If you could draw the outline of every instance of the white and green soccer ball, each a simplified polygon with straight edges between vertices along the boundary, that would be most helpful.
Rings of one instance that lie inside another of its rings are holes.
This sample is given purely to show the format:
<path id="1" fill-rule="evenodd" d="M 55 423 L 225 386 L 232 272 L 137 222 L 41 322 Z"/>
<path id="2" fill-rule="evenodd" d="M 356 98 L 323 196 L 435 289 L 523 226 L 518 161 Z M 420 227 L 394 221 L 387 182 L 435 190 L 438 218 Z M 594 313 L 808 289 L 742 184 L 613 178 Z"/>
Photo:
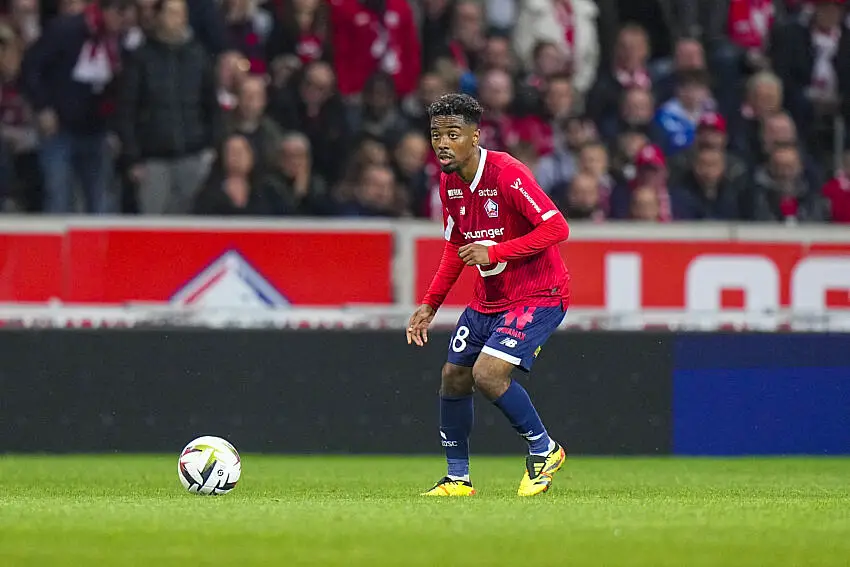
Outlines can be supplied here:
<path id="1" fill-rule="evenodd" d="M 178 463 L 178 476 L 185 489 L 192 493 L 204 495 L 225 495 L 234 489 L 241 476 L 241 461 L 238 453 L 234 446 L 224 439 L 213 436 L 202 436 L 190 442 L 181 452 Z"/>

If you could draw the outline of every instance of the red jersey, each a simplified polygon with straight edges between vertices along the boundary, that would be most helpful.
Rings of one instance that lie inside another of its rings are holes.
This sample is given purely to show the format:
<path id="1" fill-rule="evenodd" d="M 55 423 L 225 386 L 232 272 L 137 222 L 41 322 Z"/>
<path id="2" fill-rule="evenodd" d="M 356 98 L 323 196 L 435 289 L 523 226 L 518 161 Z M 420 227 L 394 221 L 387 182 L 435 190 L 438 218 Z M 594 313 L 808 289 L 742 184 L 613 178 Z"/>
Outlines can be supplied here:
<path id="1" fill-rule="evenodd" d="M 498 313 L 517 305 L 548 307 L 562 305 L 566 308 L 569 301 L 569 275 L 557 245 L 568 237 L 569 229 L 564 217 L 536 181 L 528 168 L 518 160 L 506 153 L 482 149 L 479 165 L 472 183 L 466 183 L 457 173 L 441 174 L 440 193 L 443 208 L 444 232 L 447 243 L 442 261 L 423 302 L 437 309 L 464 267 L 457 250 L 465 244 L 476 243 L 488 245 L 492 265 L 476 266 L 479 275 L 469 307 L 482 313 Z"/>

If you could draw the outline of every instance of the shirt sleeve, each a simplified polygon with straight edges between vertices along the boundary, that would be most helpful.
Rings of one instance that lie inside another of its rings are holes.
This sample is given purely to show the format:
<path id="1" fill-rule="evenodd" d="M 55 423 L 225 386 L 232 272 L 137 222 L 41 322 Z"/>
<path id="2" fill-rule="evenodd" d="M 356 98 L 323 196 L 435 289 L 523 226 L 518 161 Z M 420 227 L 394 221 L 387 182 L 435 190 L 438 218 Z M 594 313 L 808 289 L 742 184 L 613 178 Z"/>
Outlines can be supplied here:
<path id="1" fill-rule="evenodd" d="M 444 178 L 441 174 L 440 193 L 443 215 L 444 237 L 446 242 L 440 263 L 424 297 L 422 303 L 429 305 L 436 311 L 442 305 L 450 290 L 460 275 L 465 265 L 458 255 L 458 250 L 464 242 L 456 225 L 446 206 L 447 199 Z"/>
<path id="2" fill-rule="evenodd" d="M 515 210 L 526 219 L 535 227 L 557 215 L 561 214 L 550 198 L 539 185 L 529 170 L 525 167 L 511 166 L 503 170 L 500 174 L 498 184 L 500 192 L 511 206 Z"/>

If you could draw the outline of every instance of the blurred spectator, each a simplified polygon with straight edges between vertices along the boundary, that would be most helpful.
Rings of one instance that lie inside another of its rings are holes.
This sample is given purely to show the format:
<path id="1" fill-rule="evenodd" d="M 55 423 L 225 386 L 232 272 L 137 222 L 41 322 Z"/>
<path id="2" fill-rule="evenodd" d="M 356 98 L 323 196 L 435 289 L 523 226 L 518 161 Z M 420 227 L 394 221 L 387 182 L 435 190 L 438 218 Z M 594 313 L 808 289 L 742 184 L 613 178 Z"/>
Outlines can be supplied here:
<path id="1" fill-rule="evenodd" d="M 222 122 L 216 95 L 215 76 L 207 54 L 188 29 L 185 0 L 159 0 L 156 5 L 156 30 L 143 45 L 133 53 L 126 70 L 121 103 L 119 108 L 121 137 L 131 177 L 138 185 L 139 211 L 145 214 L 184 213 L 189 211 L 199 185 L 207 173 L 212 149 L 218 146 L 222 131 Z"/>
<path id="2" fill-rule="evenodd" d="M 661 72 L 659 77 L 653 79 L 653 88 L 656 99 L 663 102 L 671 99 L 676 96 L 681 76 L 690 74 L 696 71 L 707 71 L 705 53 L 702 44 L 694 38 L 681 38 L 675 42 L 672 64 L 672 69 Z"/>
<path id="3" fill-rule="evenodd" d="M 598 138 L 592 120 L 583 116 L 574 116 L 560 121 L 561 133 L 556 139 L 554 151 L 540 160 L 534 171 L 539 184 L 544 191 L 551 193 L 570 182 L 577 171 L 577 152 L 585 144 Z"/>
<path id="4" fill-rule="evenodd" d="M 529 69 L 532 65 L 535 47 L 540 42 L 551 42 L 562 52 L 566 65 L 565 69 L 570 73 L 575 91 L 583 98 L 595 81 L 600 57 L 600 51 L 596 21 L 598 14 L 597 6 L 590 0 L 526 0 L 521 3 L 513 35 L 515 52 Z"/>
<path id="5" fill-rule="evenodd" d="M 664 139 L 661 145 L 666 155 L 674 155 L 678 152 L 689 147 L 693 142 L 697 125 L 703 114 L 713 110 L 715 106 L 709 86 L 709 77 L 706 71 L 702 70 L 681 71 L 676 79 L 675 97 L 661 105 L 656 114 L 656 121 L 664 133 Z"/>
<path id="6" fill-rule="evenodd" d="M 234 109 L 238 103 L 238 94 L 241 83 L 250 68 L 250 64 L 242 55 L 237 52 L 230 51 L 224 53 L 219 57 L 216 69 L 217 87 L 217 100 L 222 111 L 230 111 Z"/>
<path id="7" fill-rule="evenodd" d="M 279 15 L 267 43 L 266 55 L 275 75 L 280 78 L 281 73 L 288 74 L 287 67 L 297 69 L 314 61 L 320 60 L 331 61 L 331 50 L 328 9 L 329 5 L 322 0 L 283 0 Z"/>
<path id="8" fill-rule="evenodd" d="M 837 172 L 834 178 L 827 182 L 822 189 L 822 194 L 829 202 L 832 222 L 841 223 L 850 223 L 850 150 L 843 153 L 842 167 Z"/>
<path id="9" fill-rule="evenodd" d="M 233 48 L 228 41 L 228 35 L 223 14 L 219 7 L 219 0 L 186 0 L 188 12 L 188 24 L 193 33 L 194 37 L 210 55 L 218 56 Z"/>
<path id="10" fill-rule="evenodd" d="M 416 210 L 420 210 L 422 203 L 428 196 L 430 182 L 426 167 L 431 149 L 428 139 L 418 131 L 409 131 L 401 139 L 393 151 L 393 164 L 397 181 L 404 187 L 409 203 L 417 203 Z"/>
<path id="11" fill-rule="evenodd" d="M 402 112 L 408 123 L 412 128 L 424 134 L 428 133 L 430 129 L 430 119 L 428 115 L 428 107 L 440 96 L 448 91 L 447 85 L 441 76 L 432 72 L 427 72 L 420 77 L 418 88 L 414 95 L 407 97 L 402 104 Z"/>
<path id="12" fill-rule="evenodd" d="M 20 89 L 20 70 L 22 42 L 11 27 L 0 23 L 0 142 L 3 146 L 7 178 L 6 187 L 19 206 L 27 211 L 39 211 L 42 205 L 42 181 L 38 158 L 38 135 L 34 116 Z"/>
<path id="13" fill-rule="evenodd" d="M 199 214 L 226 216 L 235 215 L 271 215 L 273 210 L 257 181 L 254 166 L 254 156 L 249 141 L 241 135 L 234 135 L 227 138 L 223 147 L 220 162 L 215 164 L 201 191 L 197 195 L 194 211 Z"/>
<path id="14" fill-rule="evenodd" d="M 510 153 L 518 160 L 531 170 L 533 171 L 538 165 L 540 158 L 537 148 L 531 141 L 520 140 L 510 149 Z"/>
<path id="15" fill-rule="evenodd" d="M 620 131 L 627 129 L 639 128 L 645 131 L 654 144 L 664 141 L 665 132 L 655 120 L 655 101 L 651 89 L 642 87 L 631 87 L 623 91 L 618 114 L 607 116 L 599 126 L 602 137 L 610 143 L 616 139 Z"/>
<path id="16" fill-rule="evenodd" d="M 711 19 L 717 24 L 710 30 L 706 30 L 706 40 L 710 46 L 710 66 L 716 81 L 719 112 L 725 116 L 732 116 L 740 106 L 744 74 L 770 69 L 770 61 L 767 54 L 771 32 L 777 15 L 774 4 L 781 3 L 781 0 L 728 0 L 728 9 L 724 14 L 723 3 L 709 3 L 716 12 L 716 17 Z M 721 17 L 728 14 L 726 18 Z"/>
<path id="17" fill-rule="evenodd" d="M 482 59 L 481 66 L 482 70 L 490 70 L 495 69 L 502 70 L 512 75 L 518 73 L 518 65 L 513 53 L 510 38 L 506 36 L 498 34 L 493 34 L 486 39 L 482 53 Z"/>
<path id="18" fill-rule="evenodd" d="M 610 172 L 610 160 L 606 146 L 601 141 L 591 141 L 581 147 L 578 154 L 578 170 L 580 175 L 589 175 L 596 181 L 598 190 L 600 207 L 606 217 L 610 209 L 610 197 L 616 183 Z"/>
<path id="19" fill-rule="evenodd" d="M 267 101 L 266 86 L 266 78 L 258 76 L 250 76 L 243 80 L 240 88 L 238 104 L 234 111 L 227 116 L 227 133 L 232 134 L 241 134 L 251 143 L 256 162 L 255 166 L 260 174 L 273 169 L 278 160 L 279 147 L 283 135 L 281 129 L 272 119 L 265 115 Z"/>
<path id="20" fill-rule="evenodd" d="M 691 170 L 685 174 L 680 186 L 684 189 L 689 199 L 682 217 L 688 219 L 718 220 L 733 221 L 741 218 L 741 201 L 746 190 L 747 177 L 740 175 L 732 179 L 727 173 L 726 155 L 724 149 L 705 146 L 698 149 L 694 157 L 694 164 Z"/>
<path id="21" fill-rule="evenodd" d="M 413 92 L 416 87 L 421 67 L 421 51 L 418 34 L 411 10 L 406 0 L 332 0 L 330 11 L 334 60 L 339 89 L 343 96 L 359 95 L 370 77 L 380 70 L 394 78 L 397 94 L 403 97 Z"/>
<path id="22" fill-rule="evenodd" d="M 837 57 L 840 52 L 850 57 L 850 29 L 843 22 L 845 14 L 844 0 L 814 0 L 811 16 L 795 20 L 776 28 L 771 44 L 771 57 L 775 71 L 783 82 L 785 105 L 795 121 L 802 139 L 812 143 L 819 122 L 827 116 L 831 127 L 831 116 L 839 110 L 839 91 Z"/>
<path id="23" fill-rule="evenodd" d="M 652 222 L 659 222 L 665 220 L 662 213 L 662 209 L 658 194 L 655 188 L 648 186 L 637 186 L 630 194 L 628 218 L 635 221 Z"/>
<path id="24" fill-rule="evenodd" d="M 727 151 L 728 144 L 727 123 L 722 116 L 714 112 L 708 112 L 702 116 L 697 126 L 694 144 L 686 150 L 679 153 L 668 160 L 668 167 L 670 171 L 671 179 L 676 180 L 681 179 L 693 164 L 697 153 L 703 149 L 713 149 L 721 151 L 724 155 L 724 161 L 726 166 L 725 177 L 731 180 L 736 180 L 741 177 L 749 176 L 748 165 L 741 158 Z"/>
<path id="25" fill-rule="evenodd" d="M 745 100 L 740 111 L 731 122 L 730 142 L 732 150 L 750 161 L 757 155 L 760 144 L 760 133 L 763 121 L 781 110 L 783 104 L 782 83 L 776 75 L 770 72 L 764 71 L 755 74 L 747 81 Z"/>
<path id="26" fill-rule="evenodd" d="M 628 24 L 619 31 L 616 43 L 611 68 L 600 70 L 596 83 L 588 94 L 585 107 L 587 112 L 597 123 L 601 123 L 616 115 L 623 91 L 632 87 L 651 88 L 652 84 L 647 68 L 650 53 L 648 35 L 642 27 L 632 24 Z"/>
<path id="27" fill-rule="evenodd" d="M 610 216 L 619 219 L 628 218 L 630 213 L 634 213 L 634 205 L 636 198 L 643 202 L 644 196 L 637 197 L 633 194 L 636 190 L 648 187 L 654 190 L 657 204 L 657 214 L 653 216 L 664 223 L 687 215 L 686 201 L 683 197 L 682 192 L 669 186 L 669 177 L 664 153 L 658 146 L 649 144 L 641 148 L 635 159 L 635 176 L 633 180 L 618 185 L 612 190 Z"/>
<path id="28" fill-rule="evenodd" d="M 430 16 L 426 19 L 424 39 L 426 46 L 432 41 L 425 63 L 430 67 L 436 67 L 440 61 L 448 61 L 459 74 L 459 89 L 473 95 L 477 94 L 477 83 L 474 71 L 479 68 L 486 41 L 483 10 L 481 4 L 475 0 L 458 0 L 448 3 L 449 8 L 443 8 L 442 15 L 435 19 Z M 441 0 L 429 0 L 428 5 L 441 4 Z M 450 18 L 447 26 L 445 19 L 447 12 Z"/>
<path id="29" fill-rule="evenodd" d="M 389 74 L 378 72 L 367 81 L 363 91 L 361 104 L 353 108 L 349 113 L 351 124 L 351 130 L 365 133 L 382 140 L 389 146 L 394 146 L 399 138 L 408 128 L 407 122 L 400 110 L 393 79 Z"/>
<path id="30" fill-rule="evenodd" d="M 754 178 L 752 206 L 752 219 L 760 221 L 799 221 L 804 222 L 829 220 L 828 203 L 822 194 L 820 186 L 812 186 L 804 176 L 803 163 L 796 144 L 782 144 L 774 147 L 766 166 L 757 168 Z"/>
<path id="31" fill-rule="evenodd" d="M 106 213 L 110 209 L 108 200 L 114 158 L 108 123 L 114 111 L 114 95 L 110 87 L 121 69 L 119 35 L 122 31 L 123 15 L 127 0 L 100 0 L 100 4 L 91 4 L 81 14 L 56 16 L 45 32 L 27 51 L 22 67 L 22 81 L 26 95 L 36 113 L 41 138 L 40 163 L 44 176 L 45 212 L 71 213 L 75 174 L 85 197 L 85 209 L 91 213 Z"/>
<path id="32" fill-rule="evenodd" d="M 40 37 L 42 30 L 42 21 L 40 17 L 40 4 L 39 0 L 9 0 L 8 9 L 7 22 L 17 36 L 21 40 L 23 48 L 29 47 Z M 79 4 L 79 10 L 74 10 L 77 14 L 83 7 L 82 1 Z"/>
<path id="33" fill-rule="evenodd" d="M 557 200 L 563 213 L 571 220 L 586 220 L 601 221 L 605 219 L 605 215 L 602 203 L 601 189 L 598 180 L 592 175 L 580 173 L 573 178 L 566 191 L 566 196 L 557 196 Z"/>
<path id="34" fill-rule="evenodd" d="M 480 124 L 480 144 L 485 148 L 497 151 L 506 151 L 519 140 L 516 117 L 509 114 L 513 97 L 513 85 L 510 77 L 506 72 L 499 70 L 491 70 L 484 74 L 481 83 L 480 101 L 485 111 L 484 116 Z"/>
<path id="35" fill-rule="evenodd" d="M 344 106 L 336 90 L 334 74 L 329 64 L 322 61 L 316 61 L 307 66 L 296 87 L 278 90 L 269 113 L 283 129 L 303 132 L 308 136 L 312 150 L 313 171 L 323 176 L 330 184 L 334 184 L 340 177 L 347 158 L 349 141 L 351 137 Z"/>
<path id="36" fill-rule="evenodd" d="M 452 0 L 423 0 L 423 14 L 421 28 L 423 55 L 422 59 L 424 68 L 431 71 L 435 62 L 444 55 L 449 44 L 455 19 L 455 7 Z M 477 9 L 474 15 L 478 18 L 476 28 L 478 37 L 483 38 L 481 18 L 481 12 Z"/>
<path id="37" fill-rule="evenodd" d="M 265 177 L 263 183 L 263 194 L 267 196 L 275 214 L 318 216 L 330 214 L 332 210 L 327 185 L 322 177 L 313 173 L 311 164 L 312 158 L 309 138 L 298 132 L 291 132 L 284 135 L 277 148 L 278 161 Z"/>
<path id="38" fill-rule="evenodd" d="M 273 17 L 268 11 L 259 5 L 258 0 L 222 0 L 222 7 L 224 11 L 227 33 L 227 44 L 244 56 L 249 64 L 248 72 L 254 74 L 265 74 L 269 71 L 266 59 L 268 41 L 273 29 Z"/>
<path id="39" fill-rule="evenodd" d="M 355 200 L 343 207 L 342 212 L 344 216 L 378 217 L 393 217 L 398 216 L 394 174 L 389 167 L 378 165 L 367 165 L 362 171 L 355 190 Z"/>
<path id="40" fill-rule="evenodd" d="M 635 162 L 638 154 L 643 147 L 652 143 L 646 133 L 646 130 L 641 128 L 629 128 L 620 132 L 617 137 L 612 154 L 611 167 L 611 171 L 612 175 L 618 184 L 628 182 L 635 178 L 636 173 Z"/>

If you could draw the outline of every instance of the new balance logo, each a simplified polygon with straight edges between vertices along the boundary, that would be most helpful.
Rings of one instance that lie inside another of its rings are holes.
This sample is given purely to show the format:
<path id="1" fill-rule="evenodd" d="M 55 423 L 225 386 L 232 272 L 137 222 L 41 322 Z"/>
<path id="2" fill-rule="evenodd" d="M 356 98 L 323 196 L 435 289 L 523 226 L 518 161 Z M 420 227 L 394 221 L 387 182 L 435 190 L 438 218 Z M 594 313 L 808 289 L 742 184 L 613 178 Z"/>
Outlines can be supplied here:
<path id="1" fill-rule="evenodd" d="M 505 346 L 509 348 L 513 348 L 516 347 L 518 343 L 517 340 L 510 338 L 506 338 L 501 341 L 500 340 L 500 344 Z"/>

